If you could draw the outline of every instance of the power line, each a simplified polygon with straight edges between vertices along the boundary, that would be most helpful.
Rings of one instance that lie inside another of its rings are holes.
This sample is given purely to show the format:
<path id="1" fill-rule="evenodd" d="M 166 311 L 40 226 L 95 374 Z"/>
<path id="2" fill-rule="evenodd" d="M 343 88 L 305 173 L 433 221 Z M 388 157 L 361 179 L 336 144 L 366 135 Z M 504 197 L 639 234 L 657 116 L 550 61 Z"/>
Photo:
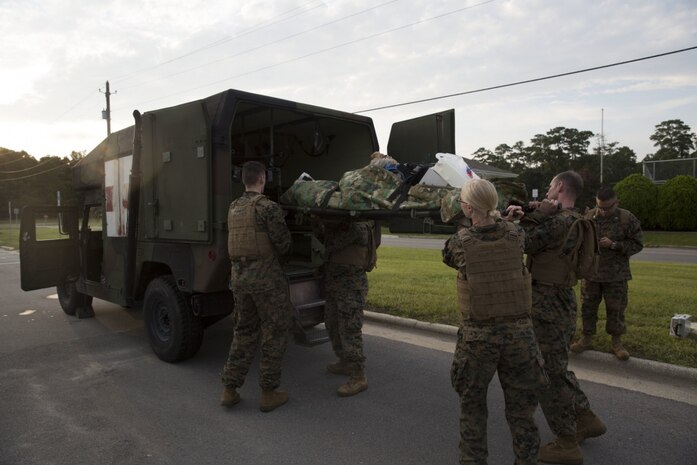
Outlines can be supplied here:
<path id="1" fill-rule="evenodd" d="M 246 72 L 227 77 L 213 82 L 160 97 L 140 102 L 142 104 L 164 99 L 177 95 L 197 90 L 214 85 L 240 77 L 252 74 L 306 58 L 317 55 L 343 47 L 374 38 L 417 25 L 432 21 L 470 9 L 491 3 L 497 0 L 485 0 L 485 1 L 465 7 L 460 8 L 438 15 L 411 23 L 400 26 L 384 31 L 372 34 L 356 39 L 338 44 L 334 46 L 323 49 L 283 61 Z"/>
<path id="2" fill-rule="evenodd" d="M 48 159 L 46 161 L 40 162 L 34 166 L 18 170 L 10 171 L 0 171 L 0 174 L 14 174 L 29 171 L 41 166 L 52 162 L 55 160 Z"/>
<path id="3" fill-rule="evenodd" d="M 55 118 L 54 117 L 53 122 L 57 122 L 69 113 L 71 112 L 79 106 L 86 102 L 88 99 L 94 95 L 94 91 L 90 91 L 90 93 L 76 103 L 67 110 Z"/>
<path id="4" fill-rule="evenodd" d="M 62 165 L 57 165 L 57 166 L 47 170 L 37 173 L 21 177 L 6 179 L 0 179 L 0 182 L 13 181 L 21 180 L 30 178 L 38 176 L 57 170 L 57 169 L 69 167 L 69 165 L 65 164 L 60 164 Z"/>
<path id="5" fill-rule="evenodd" d="M 168 74 L 169 78 L 183 74 L 233 58 L 288 40 L 328 26 L 334 24 L 341 22 L 359 15 L 402 0 L 390 0 L 374 6 L 348 15 L 319 25 L 278 39 L 273 41 L 244 50 L 212 61 L 177 72 Z M 160 80 L 160 78 L 156 78 L 126 88 L 121 90 L 125 90 L 147 84 Z"/>
<path id="6" fill-rule="evenodd" d="M 429 98 L 394 104 L 367 109 L 355 112 L 357 114 L 420 103 L 432 101 L 487 91 L 547 80 L 565 76 L 583 73 L 622 65 L 648 60 L 697 49 L 697 45 L 686 48 L 672 51 L 654 55 L 588 68 L 552 75 L 505 84 L 493 86 L 467 91 Z"/>
<path id="7" fill-rule="evenodd" d="M 265 24 L 261 24 L 253 26 L 234 36 L 228 36 L 189 52 L 161 63 L 146 67 L 115 79 L 122 82 L 132 78 L 142 72 L 157 68 L 195 54 L 209 48 L 217 46 L 229 41 L 273 25 L 308 12 L 325 4 L 320 0 L 319 4 L 305 11 L 300 12 L 294 15 Z M 54 119 L 53 122 L 58 121 L 84 103 L 94 94 L 91 92 Z M 288 10 L 272 19 L 278 19 L 298 9 L 303 8 L 318 0 L 311 0 L 295 8 Z M 129 89 L 129 86 L 124 89 Z"/>
<path id="8" fill-rule="evenodd" d="M 21 157 L 20 158 L 16 158 L 16 159 L 1 163 L 0 162 L 0 166 L 5 166 L 10 164 L 15 163 L 22 160 L 24 160 L 27 158 Z M 6 154 L 13 153 L 8 151 L 0 155 L 4 155 Z"/>
<path id="9" fill-rule="evenodd" d="M 145 67 L 115 79 L 115 81 L 120 83 L 130 79 L 143 72 L 151 70 L 182 59 L 210 48 L 216 47 L 230 41 L 244 36 L 306 13 L 326 4 L 320 0 L 320 3 L 304 11 L 299 12 L 286 18 L 284 16 L 296 10 L 303 8 L 318 0 L 311 0 L 299 6 L 286 11 L 275 17 L 269 23 L 263 23 L 247 28 L 240 33 L 232 36 L 227 36 L 210 43 L 179 56 L 151 66 Z"/>

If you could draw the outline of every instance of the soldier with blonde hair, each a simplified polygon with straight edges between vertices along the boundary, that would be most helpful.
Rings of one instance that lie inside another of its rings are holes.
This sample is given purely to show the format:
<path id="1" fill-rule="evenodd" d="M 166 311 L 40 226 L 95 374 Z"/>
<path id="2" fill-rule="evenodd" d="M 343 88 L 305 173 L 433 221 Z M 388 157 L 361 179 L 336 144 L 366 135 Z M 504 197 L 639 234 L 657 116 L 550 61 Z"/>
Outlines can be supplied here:
<path id="1" fill-rule="evenodd" d="M 461 229 L 447 241 L 443 253 L 443 263 L 458 270 L 457 279 L 458 302 L 462 315 L 451 371 L 452 385 L 460 397 L 460 463 L 486 464 L 488 455 L 487 444 L 487 389 L 493 377 L 497 372 L 504 393 L 506 418 L 510 428 L 517 465 L 537 465 L 540 437 L 533 417 L 538 401 L 538 393 L 547 382 L 530 315 L 531 305 L 531 288 L 530 277 L 523 262 L 524 232 L 514 223 L 501 220 L 497 209 L 498 197 L 494 185 L 487 180 L 480 179 L 467 182 L 461 189 L 460 200 L 462 211 L 473 222 L 471 227 Z"/>

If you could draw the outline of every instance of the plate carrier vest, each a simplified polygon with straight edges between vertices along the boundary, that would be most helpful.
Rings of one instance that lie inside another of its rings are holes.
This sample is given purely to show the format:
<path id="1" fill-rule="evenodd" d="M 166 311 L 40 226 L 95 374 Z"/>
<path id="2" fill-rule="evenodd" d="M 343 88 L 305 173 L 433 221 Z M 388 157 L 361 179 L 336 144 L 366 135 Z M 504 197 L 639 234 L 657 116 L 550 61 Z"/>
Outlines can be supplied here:
<path id="1" fill-rule="evenodd" d="M 526 263 L 533 280 L 542 284 L 557 285 L 564 287 L 574 287 L 578 280 L 568 261 L 563 256 L 562 251 L 564 244 L 559 247 L 551 250 L 545 250 L 533 256 L 528 255 Z M 558 214 L 566 217 L 570 216 L 576 219 L 582 218 L 582 215 L 572 210 L 564 209 L 555 214 Z"/>
<path id="2" fill-rule="evenodd" d="M 464 318 L 477 321 L 501 317 L 522 317 L 530 314 L 532 301 L 530 276 L 523 263 L 519 235 L 515 225 L 504 221 L 506 230 L 502 238 L 494 241 L 485 241 L 473 237 L 468 229 L 461 230 L 459 234 L 463 244 L 466 266 L 464 276 L 462 271 L 458 272 L 457 279 L 458 303 Z"/>
<path id="3" fill-rule="evenodd" d="M 340 250 L 333 252 L 329 255 L 328 262 L 336 264 L 351 265 L 360 267 L 367 272 L 371 271 L 375 266 L 377 257 L 376 252 L 375 234 L 374 233 L 375 229 L 380 227 L 377 225 L 368 223 L 368 246 L 363 246 L 355 244 L 351 244 Z"/>
<path id="4" fill-rule="evenodd" d="M 261 231 L 257 230 L 256 214 L 256 205 L 264 196 L 259 194 L 248 206 L 240 206 L 237 201 L 231 205 L 228 217 L 228 226 L 229 230 L 228 243 L 228 249 L 231 261 L 243 261 L 275 256 L 274 250 L 268 235 L 265 231 Z M 234 222 L 230 220 L 234 215 L 236 219 Z"/>

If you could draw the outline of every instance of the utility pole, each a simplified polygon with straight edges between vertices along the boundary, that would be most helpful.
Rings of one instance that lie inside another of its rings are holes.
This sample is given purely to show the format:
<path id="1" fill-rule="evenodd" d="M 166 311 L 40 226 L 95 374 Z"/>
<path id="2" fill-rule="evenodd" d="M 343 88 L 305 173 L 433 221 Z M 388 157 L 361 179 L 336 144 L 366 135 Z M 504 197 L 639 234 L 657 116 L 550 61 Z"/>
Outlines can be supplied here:
<path id="1" fill-rule="evenodd" d="M 605 109 L 601 108 L 601 124 L 600 147 L 600 185 L 603 186 L 603 157 L 605 148 L 604 139 L 604 110 Z"/>
<path id="2" fill-rule="evenodd" d="M 106 91 L 104 92 L 106 100 L 106 109 L 102 111 L 102 119 L 105 119 L 107 122 L 107 136 L 111 135 L 111 124 L 110 101 L 110 95 L 111 95 L 109 83 L 107 79 L 106 84 Z M 118 93 L 115 90 L 114 94 Z M 98 91 L 102 92 L 101 89 Z"/>

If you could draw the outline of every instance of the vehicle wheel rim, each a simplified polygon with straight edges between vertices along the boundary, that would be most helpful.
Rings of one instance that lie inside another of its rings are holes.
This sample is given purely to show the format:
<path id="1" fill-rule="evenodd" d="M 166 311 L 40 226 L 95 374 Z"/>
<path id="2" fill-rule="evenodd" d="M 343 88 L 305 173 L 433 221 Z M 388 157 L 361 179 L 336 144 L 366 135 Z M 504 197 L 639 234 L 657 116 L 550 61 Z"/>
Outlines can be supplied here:
<path id="1" fill-rule="evenodd" d="M 160 341 L 165 342 L 169 340 L 171 332 L 171 324 L 168 311 L 166 306 L 162 305 L 163 306 L 158 306 L 153 319 L 153 329 L 156 336 Z"/>

